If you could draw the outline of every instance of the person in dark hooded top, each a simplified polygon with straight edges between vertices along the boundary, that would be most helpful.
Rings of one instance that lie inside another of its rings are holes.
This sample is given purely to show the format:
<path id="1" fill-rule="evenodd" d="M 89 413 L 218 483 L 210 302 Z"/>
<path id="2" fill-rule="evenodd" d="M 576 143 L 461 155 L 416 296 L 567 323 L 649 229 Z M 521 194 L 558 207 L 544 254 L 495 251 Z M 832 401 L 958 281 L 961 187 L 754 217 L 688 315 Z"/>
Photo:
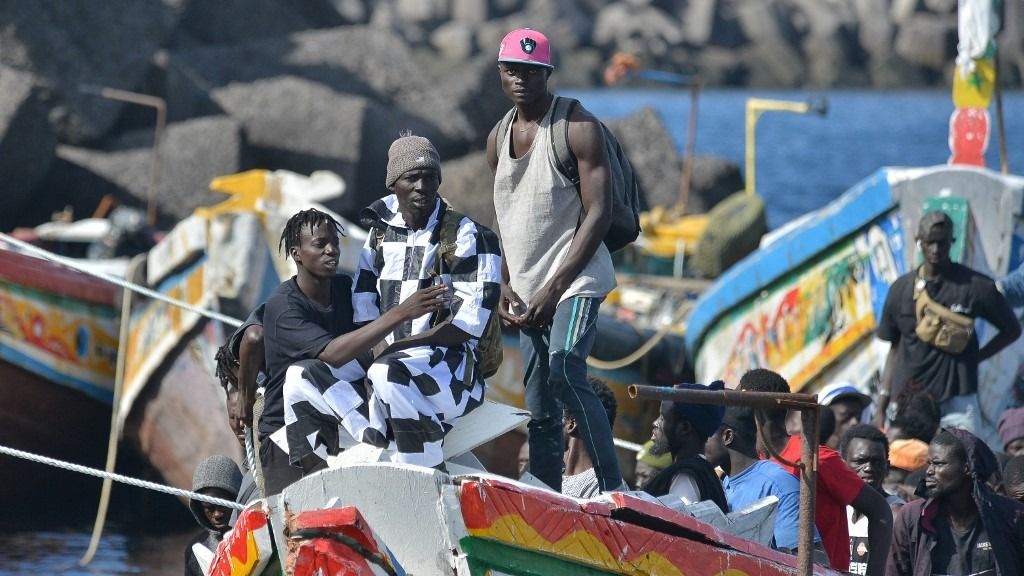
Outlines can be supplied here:
<path id="1" fill-rule="evenodd" d="M 185 576 L 204 576 L 203 564 L 208 564 L 224 535 L 231 527 L 230 523 L 232 509 L 191 498 L 189 505 L 191 512 L 204 531 L 190 541 L 185 551 Z M 194 472 L 192 491 L 207 496 L 233 501 L 237 498 L 242 480 L 242 474 L 237 464 L 227 456 L 213 455 L 201 462 Z"/>
<path id="2" fill-rule="evenodd" d="M 655 421 L 652 436 L 653 445 L 650 452 L 655 455 L 671 453 L 673 462 L 648 481 L 641 489 L 651 495 L 658 497 L 670 495 L 680 498 L 687 504 L 710 499 L 725 513 L 729 511 L 728 503 L 722 484 L 704 454 L 706 442 L 721 426 L 725 408 L 720 406 L 665 401 L 661 403 L 660 415 Z M 724 382 L 716 381 L 709 385 L 693 384 L 677 384 L 674 388 L 700 390 L 724 390 Z"/>
<path id="3" fill-rule="evenodd" d="M 928 464 L 924 478 L 918 485 L 917 492 L 923 499 L 912 501 L 902 508 L 894 523 L 893 540 L 886 567 L 887 576 L 930 576 L 934 574 L 969 574 L 973 576 L 1012 576 L 1024 574 L 1024 504 L 995 494 L 985 483 L 997 466 L 996 457 L 985 443 L 966 430 L 953 428 L 940 431 L 929 445 Z"/>

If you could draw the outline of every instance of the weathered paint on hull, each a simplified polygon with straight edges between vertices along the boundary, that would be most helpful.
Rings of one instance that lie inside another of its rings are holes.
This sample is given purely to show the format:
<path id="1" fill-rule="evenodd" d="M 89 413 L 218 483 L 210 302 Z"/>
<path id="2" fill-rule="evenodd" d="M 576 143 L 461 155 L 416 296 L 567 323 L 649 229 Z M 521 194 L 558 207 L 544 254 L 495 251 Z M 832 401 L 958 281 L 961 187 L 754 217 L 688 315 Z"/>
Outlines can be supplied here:
<path id="1" fill-rule="evenodd" d="M 110 284 L 36 258 L 0 249 L 0 358 L 40 376 L 40 382 L 67 388 L 107 404 L 111 403 L 117 350 L 118 330 L 115 307 L 119 289 Z"/>
<path id="2" fill-rule="evenodd" d="M 731 385 L 748 369 L 765 366 L 788 377 L 794 390 L 804 386 L 814 389 L 824 383 L 845 379 L 867 391 L 884 363 L 887 346 L 872 337 L 891 281 L 914 265 L 916 245 L 911 241 L 925 204 L 938 198 L 963 199 L 970 205 L 966 265 L 997 278 L 1020 265 L 1024 244 L 1024 178 L 971 168 L 942 166 L 918 169 L 882 169 L 768 245 L 734 266 L 702 295 L 688 321 L 687 344 L 695 359 L 697 377 L 700 382 L 724 377 Z M 1013 379 L 1024 362 L 1024 340 L 1020 340 L 981 366 L 979 391 L 985 425 L 982 436 L 993 439 L 995 419 L 1006 405 Z M 979 323 L 979 338 L 984 342 L 988 326 Z M 829 284 L 834 276 L 848 281 Z"/>

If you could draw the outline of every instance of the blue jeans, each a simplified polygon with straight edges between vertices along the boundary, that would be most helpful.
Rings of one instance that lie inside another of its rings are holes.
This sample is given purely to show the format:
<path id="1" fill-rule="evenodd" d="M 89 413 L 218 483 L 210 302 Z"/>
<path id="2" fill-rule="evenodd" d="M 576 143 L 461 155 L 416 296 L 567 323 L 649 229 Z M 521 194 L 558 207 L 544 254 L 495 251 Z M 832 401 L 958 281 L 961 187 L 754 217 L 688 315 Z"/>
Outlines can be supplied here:
<path id="1" fill-rule="evenodd" d="M 525 402 L 531 414 L 529 425 L 529 472 L 556 491 L 561 491 L 564 446 L 563 429 L 563 408 L 569 411 L 577 421 L 580 437 L 592 461 L 601 491 L 610 491 L 620 487 L 622 480 L 612 438 L 612 431 L 604 408 L 588 381 L 586 360 L 596 336 L 596 324 L 601 298 L 573 297 L 558 303 L 550 327 L 542 330 L 523 329 L 520 340 L 525 370 Z"/>
<path id="2" fill-rule="evenodd" d="M 951 397 L 940 404 L 941 417 L 940 426 L 945 427 L 951 427 L 962 428 L 976 434 L 980 431 L 981 417 L 981 410 L 977 392 L 974 393 Z"/>

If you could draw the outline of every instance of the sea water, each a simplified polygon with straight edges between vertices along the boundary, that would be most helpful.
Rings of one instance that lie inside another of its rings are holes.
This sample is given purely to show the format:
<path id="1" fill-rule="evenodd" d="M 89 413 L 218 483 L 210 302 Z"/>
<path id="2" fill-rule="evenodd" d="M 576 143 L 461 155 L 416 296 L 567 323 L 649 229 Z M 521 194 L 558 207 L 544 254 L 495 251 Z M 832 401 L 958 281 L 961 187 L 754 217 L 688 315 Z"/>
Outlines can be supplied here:
<path id="1" fill-rule="evenodd" d="M 947 163 L 950 153 L 948 143 L 949 119 L 954 109 L 950 91 L 796 91 L 704 90 L 699 95 L 695 154 L 722 156 L 744 169 L 745 102 L 752 97 L 799 101 L 824 98 L 828 103 L 826 115 L 765 112 L 759 119 L 756 132 L 756 191 L 765 201 L 769 227 L 774 228 L 813 209 L 820 208 L 883 166 L 929 166 Z M 685 143 L 691 96 L 688 90 L 621 90 L 567 90 L 560 93 L 580 99 L 586 108 L 602 119 L 618 119 L 649 105 L 660 114 L 681 156 Z M 1016 91 L 1002 95 L 1010 172 L 1024 175 L 1024 92 Z M 990 109 L 991 125 L 987 158 L 989 168 L 999 170 L 997 123 L 994 104 Z"/>
<path id="2" fill-rule="evenodd" d="M 767 113 L 760 118 L 757 131 L 757 192 L 765 199 L 770 227 L 779 226 L 809 210 L 821 207 L 882 166 L 926 166 L 946 163 L 949 155 L 947 140 L 949 116 L 954 111 L 949 91 L 747 91 L 706 90 L 700 93 L 696 153 L 722 156 L 742 167 L 744 155 L 744 108 L 747 97 L 799 100 L 826 97 L 829 109 L 826 116 Z M 142 528 L 113 524 L 106 529 L 94 562 L 84 569 L 76 564 L 88 546 L 92 516 L 83 514 L 71 523 L 56 505 L 33 516 L 31 527 L 0 525 L 0 575 L 68 574 L 143 575 L 181 574 L 185 546 L 199 526 L 189 524 L 184 510 L 169 524 L 159 521 L 134 522 Z M 603 119 L 618 119 L 648 105 L 660 113 L 679 151 L 683 149 L 690 103 L 687 91 L 639 90 L 591 90 L 561 92 L 579 98 L 588 109 Z M 1003 98 L 1010 170 L 1024 175 L 1024 92 L 1010 92 Z M 990 167 L 999 168 L 998 139 L 993 106 L 991 136 L 987 157 Z M 114 499 L 126 492 L 115 490 Z"/>

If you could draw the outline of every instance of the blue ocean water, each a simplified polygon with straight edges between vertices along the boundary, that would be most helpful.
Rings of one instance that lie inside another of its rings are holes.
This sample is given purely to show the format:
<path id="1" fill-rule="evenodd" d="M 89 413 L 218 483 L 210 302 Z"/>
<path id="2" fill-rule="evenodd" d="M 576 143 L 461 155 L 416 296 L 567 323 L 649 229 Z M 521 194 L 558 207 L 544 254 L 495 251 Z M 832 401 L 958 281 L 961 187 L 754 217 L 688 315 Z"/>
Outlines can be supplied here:
<path id="1" fill-rule="evenodd" d="M 821 207 L 882 166 L 927 166 L 946 163 L 949 157 L 948 136 L 949 117 L 954 110 L 950 91 L 855 91 L 849 90 L 797 91 L 704 90 L 698 101 L 696 153 L 723 156 L 743 167 L 744 149 L 745 102 L 751 97 L 804 101 L 810 98 L 825 98 L 829 104 L 826 116 L 779 113 L 763 113 L 757 125 L 757 192 L 765 199 L 769 224 L 773 229 L 809 210 Z M 604 89 L 563 91 L 559 93 L 577 98 L 600 119 L 619 119 L 648 105 L 660 113 L 680 153 L 684 148 L 690 104 L 688 90 L 661 90 Z M 1024 92 L 1016 91 L 1002 95 L 1010 172 L 1024 175 Z M 986 157 L 990 168 L 999 170 L 998 139 L 994 104 L 990 109 L 992 129 Z"/>

